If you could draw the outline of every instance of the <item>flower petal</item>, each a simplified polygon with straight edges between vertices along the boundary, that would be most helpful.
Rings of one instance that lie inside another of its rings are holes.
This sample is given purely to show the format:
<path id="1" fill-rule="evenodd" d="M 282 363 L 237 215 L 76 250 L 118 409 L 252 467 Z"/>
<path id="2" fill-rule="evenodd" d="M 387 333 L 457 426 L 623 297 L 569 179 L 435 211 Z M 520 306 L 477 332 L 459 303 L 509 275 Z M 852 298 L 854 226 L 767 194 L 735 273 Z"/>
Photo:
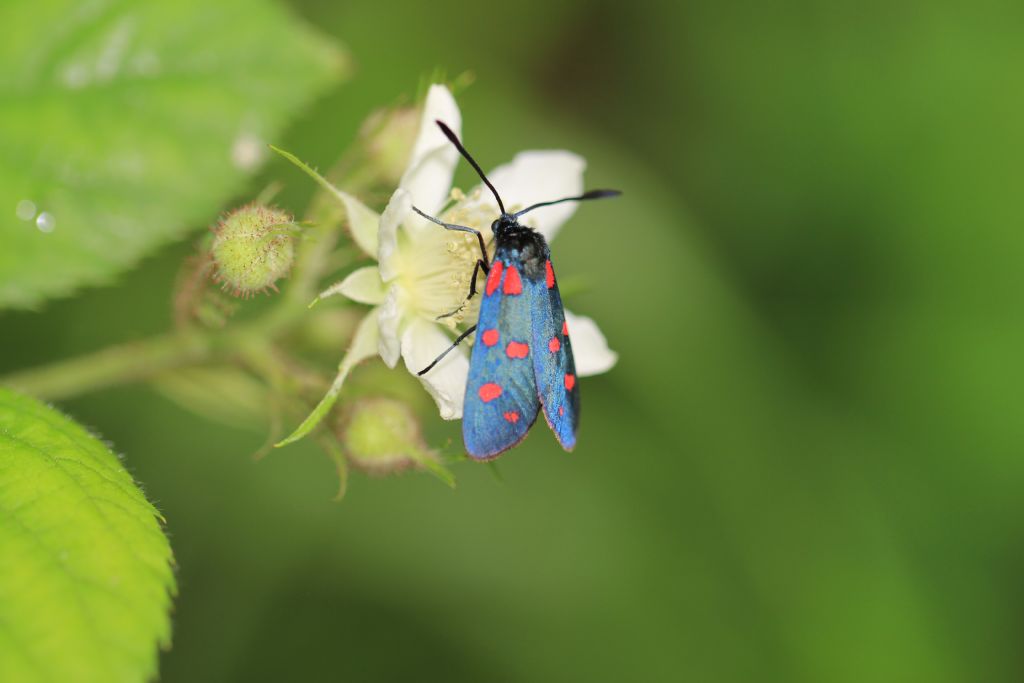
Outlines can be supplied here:
<path id="1" fill-rule="evenodd" d="M 392 285 L 387 291 L 384 302 L 378 310 L 379 335 L 378 344 L 378 353 L 389 368 L 394 368 L 397 363 L 401 350 L 401 341 L 399 337 L 399 331 L 401 323 L 401 307 L 399 302 L 400 292 L 397 285 Z"/>
<path id="2" fill-rule="evenodd" d="M 469 365 L 467 354 L 463 345 L 455 348 L 429 372 L 419 378 L 436 402 L 442 419 L 449 420 L 461 418 Z M 414 375 L 426 367 L 439 355 L 452 345 L 452 339 L 444 333 L 438 325 L 420 318 L 416 318 L 410 322 L 402 335 L 402 354 L 407 369 Z"/>
<path id="3" fill-rule="evenodd" d="M 618 354 L 609 349 L 605 338 L 594 321 L 588 317 L 576 315 L 566 310 L 565 315 L 571 341 L 577 376 L 589 376 L 604 373 L 611 369 L 617 362 Z"/>
<path id="4" fill-rule="evenodd" d="M 488 176 L 492 183 L 497 189 L 507 209 L 522 209 L 534 204 L 583 194 L 583 174 L 586 167 L 586 161 L 578 155 L 564 150 L 522 151 L 512 161 L 493 170 Z M 523 216 L 523 223 L 539 231 L 550 241 L 558 230 L 576 211 L 578 202 L 567 203 L 537 209 Z M 480 201 L 489 203 L 493 209 L 494 217 L 498 215 L 497 204 L 485 186 L 480 195 Z"/>
<path id="5" fill-rule="evenodd" d="M 378 325 L 377 320 L 377 311 L 373 310 L 364 317 L 357 328 L 348 350 L 339 365 L 338 372 L 330 388 L 313 411 L 291 435 L 274 446 L 280 447 L 299 440 L 315 428 L 333 406 L 350 371 L 359 363 L 375 354 L 377 350 Z"/>
<path id="6" fill-rule="evenodd" d="M 380 221 L 380 216 L 374 211 L 353 196 L 340 190 L 334 192 L 344 205 L 348 219 L 349 228 L 353 239 L 363 252 L 372 257 L 376 257 L 378 250 L 378 228 Z"/>
<path id="7" fill-rule="evenodd" d="M 437 120 L 443 121 L 459 136 L 461 129 L 461 114 L 450 91 L 444 85 L 433 85 L 429 89 L 424 106 L 418 137 L 414 145 L 409 164 L 399 186 L 410 193 L 416 206 L 427 214 L 436 215 L 448 198 L 452 180 L 459 156 L 458 151 L 444 135 L 436 124 Z M 415 215 L 405 223 L 413 231 L 424 226 L 427 222 Z"/>
<path id="8" fill-rule="evenodd" d="M 396 261 L 398 253 L 397 244 L 398 237 L 397 232 L 399 226 L 407 215 L 411 214 L 412 198 L 408 192 L 400 188 L 394 192 L 379 221 L 377 258 L 382 281 L 386 283 L 394 279 L 399 273 L 399 265 Z"/>
<path id="9" fill-rule="evenodd" d="M 325 290 L 319 295 L 318 299 L 322 299 L 335 294 L 341 294 L 356 302 L 375 305 L 383 303 L 385 298 L 385 293 L 379 270 L 376 266 L 368 266 L 352 272 L 344 279 Z"/>

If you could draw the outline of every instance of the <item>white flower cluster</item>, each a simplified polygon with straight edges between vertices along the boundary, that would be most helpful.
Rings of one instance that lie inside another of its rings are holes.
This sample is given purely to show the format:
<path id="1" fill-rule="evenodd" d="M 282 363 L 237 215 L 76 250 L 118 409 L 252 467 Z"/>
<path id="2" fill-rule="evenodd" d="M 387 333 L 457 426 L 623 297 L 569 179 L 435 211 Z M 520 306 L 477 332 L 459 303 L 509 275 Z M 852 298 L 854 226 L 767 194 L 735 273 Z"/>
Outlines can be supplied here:
<path id="1" fill-rule="evenodd" d="M 351 195 L 330 186 L 325 179 L 317 178 L 344 204 L 354 242 L 378 264 L 361 268 L 322 293 L 321 298 L 337 294 L 373 307 L 360 324 L 329 393 L 310 419 L 319 419 L 335 399 L 348 372 L 359 362 L 377 353 L 390 368 L 402 358 L 408 371 L 416 374 L 450 346 L 458 325 L 475 323 L 479 301 L 473 301 L 453 317 L 437 318 L 460 307 L 464 302 L 479 249 L 475 236 L 447 231 L 414 213 L 412 207 L 451 223 L 472 227 L 490 237 L 490 224 L 500 213 L 492 196 L 478 187 L 466 194 L 450 187 L 460 155 L 434 123 L 440 119 L 461 137 L 461 114 L 451 94 L 445 86 L 433 85 L 428 92 L 417 137 L 407 169 L 383 213 L 379 215 Z M 522 151 L 510 162 L 487 173 L 490 180 L 499 189 L 509 211 L 556 198 L 582 194 L 585 160 L 564 150 Z M 461 418 L 469 364 L 466 346 L 459 346 L 420 380 L 436 402 L 442 419 Z M 618 359 L 592 319 L 565 312 L 571 334 L 577 374 L 583 376 L 607 372 Z M 574 202 L 536 209 L 528 223 L 550 241 L 577 209 Z M 305 433 L 302 426 L 287 442 Z"/>

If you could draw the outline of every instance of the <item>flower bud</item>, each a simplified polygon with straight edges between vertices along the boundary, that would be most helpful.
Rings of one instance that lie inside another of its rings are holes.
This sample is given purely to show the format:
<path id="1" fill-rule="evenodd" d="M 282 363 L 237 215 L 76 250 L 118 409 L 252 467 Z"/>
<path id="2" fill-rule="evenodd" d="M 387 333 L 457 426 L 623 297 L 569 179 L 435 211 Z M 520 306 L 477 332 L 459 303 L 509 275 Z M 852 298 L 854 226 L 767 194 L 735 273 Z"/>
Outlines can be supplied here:
<path id="1" fill-rule="evenodd" d="M 412 465 L 414 461 L 410 454 L 414 451 L 422 452 L 426 450 L 416 418 L 403 403 L 389 398 L 371 398 L 358 401 L 350 410 L 341 427 L 341 441 L 354 465 L 369 472 L 383 473 L 404 469 Z"/>
<path id="2" fill-rule="evenodd" d="M 400 106 L 390 109 L 382 109 L 371 114 L 360 129 L 360 135 L 365 142 L 367 160 L 383 184 L 396 185 L 400 180 L 406 169 L 419 128 L 421 113 L 421 107 Z"/>
<path id="3" fill-rule="evenodd" d="M 216 265 L 216 279 L 237 296 L 245 296 L 274 287 L 276 280 L 287 275 L 294 260 L 294 232 L 296 228 L 290 215 L 282 210 L 255 204 L 250 204 L 239 208 L 226 215 L 216 228 L 211 253 Z"/>
<path id="4" fill-rule="evenodd" d="M 388 398 L 369 398 L 358 401 L 350 410 L 340 426 L 339 438 L 352 465 L 370 474 L 384 474 L 400 471 L 412 467 L 424 468 L 450 485 L 454 485 L 454 480 L 449 472 L 441 465 L 436 454 L 428 448 L 423 441 L 418 421 L 413 413 L 404 403 Z"/>

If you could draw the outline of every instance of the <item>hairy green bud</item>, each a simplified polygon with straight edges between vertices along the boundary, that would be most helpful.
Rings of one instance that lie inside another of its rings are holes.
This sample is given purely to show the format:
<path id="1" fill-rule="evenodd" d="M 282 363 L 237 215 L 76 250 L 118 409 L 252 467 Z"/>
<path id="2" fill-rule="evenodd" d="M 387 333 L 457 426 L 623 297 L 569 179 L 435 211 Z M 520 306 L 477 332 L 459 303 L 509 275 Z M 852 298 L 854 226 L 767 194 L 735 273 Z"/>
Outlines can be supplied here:
<path id="1" fill-rule="evenodd" d="M 215 236 L 211 249 L 211 253 L 216 267 L 216 279 L 223 283 L 224 288 L 237 296 L 250 296 L 254 293 L 272 288 L 276 290 L 275 282 L 288 274 L 294 260 L 294 234 L 296 227 L 291 216 L 282 210 L 251 203 L 227 214 L 214 230 Z"/>
<path id="2" fill-rule="evenodd" d="M 454 478 L 441 464 L 436 453 L 429 449 L 423 441 L 418 421 L 412 412 L 404 403 L 388 398 L 371 398 L 361 400 L 352 407 L 340 425 L 339 437 L 350 462 L 356 467 L 370 474 L 386 474 L 404 470 L 412 467 L 425 469 L 450 485 L 454 485 Z"/>
<path id="3" fill-rule="evenodd" d="M 411 452 L 422 452 L 426 450 L 416 418 L 405 404 L 387 398 L 375 398 L 358 401 L 352 408 L 343 423 L 341 436 L 345 449 L 354 465 L 366 471 L 381 473 L 404 469 L 414 464 Z"/>

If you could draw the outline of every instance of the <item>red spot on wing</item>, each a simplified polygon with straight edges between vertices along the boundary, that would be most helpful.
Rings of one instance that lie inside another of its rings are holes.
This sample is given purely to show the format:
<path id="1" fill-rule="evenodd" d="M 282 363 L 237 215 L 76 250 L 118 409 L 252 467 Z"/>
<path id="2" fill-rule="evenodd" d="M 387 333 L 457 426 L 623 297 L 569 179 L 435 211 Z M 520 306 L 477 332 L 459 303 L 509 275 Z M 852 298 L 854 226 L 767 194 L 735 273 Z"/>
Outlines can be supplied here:
<path id="1" fill-rule="evenodd" d="M 484 403 L 489 402 L 499 397 L 502 393 L 502 389 L 498 384 L 492 383 L 486 383 L 479 388 L 478 395 Z"/>
<path id="2" fill-rule="evenodd" d="M 569 332 L 568 334 L 567 322 L 563 320 L 562 333 L 564 336 L 568 337 Z"/>
<path id="3" fill-rule="evenodd" d="M 528 354 L 529 348 L 528 344 L 512 341 L 507 345 L 506 352 L 509 358 L 525 358 Z"/>
<path id="4" fill-rule="evenodd" d="M 546 285 L 548 289 L 554 288 L 555 283 L 555 279 L 551 261 L 547 260 L 545 264 L 546 272 Z"/>
<path id="5" fill-rule="evenodd" d="M 522 285 L 519 273 L 515 267 L 510 265 L 505 278 L 503 292 L 508 295 L 519 295 L 522 291 Z"/>
<path id="6" fill-rule="evenodd" d="M 561 343 L 557 337 L 553 337 L 549 342 L 548 347 L 551 353 L 555 353 L 559 351 L 561 347 Z"/>
<path id="7" fill-rule="evenodd" d="M 486 295 L 491 295 L 498 287 L 501 280 L 501 276 L 503 268 L 503 262 L 499 260 L 491 264 L 491 268 L 486 283 Z"/>
<path id="8" fill-rule="evenodd" d="M 481 338 L 484 344 L 489 347 L 493 346 L 499 341 L 499 331 L 496 329 L 490 329 L 483 331 Z"/>
<path id="9" fill-rule="evenodd" d="M 560 406 L 558 412 L 559 417 L 564 416 L 565 411 L 564 406 Z"/>
<path id="10" fill-rule="evenodd" d="M 520 414 L 516 411 L 510 411 L 503 413 L 504 418 L 511 423 L 516 423 L 520 418 Z"/>
<path id="11" fill-rule="evenodd" d="M 565 386 L 567 390 L 571 391 L 575 385 L 576 381 L 575 375 L 567 373 L 564 380 Z"/>

